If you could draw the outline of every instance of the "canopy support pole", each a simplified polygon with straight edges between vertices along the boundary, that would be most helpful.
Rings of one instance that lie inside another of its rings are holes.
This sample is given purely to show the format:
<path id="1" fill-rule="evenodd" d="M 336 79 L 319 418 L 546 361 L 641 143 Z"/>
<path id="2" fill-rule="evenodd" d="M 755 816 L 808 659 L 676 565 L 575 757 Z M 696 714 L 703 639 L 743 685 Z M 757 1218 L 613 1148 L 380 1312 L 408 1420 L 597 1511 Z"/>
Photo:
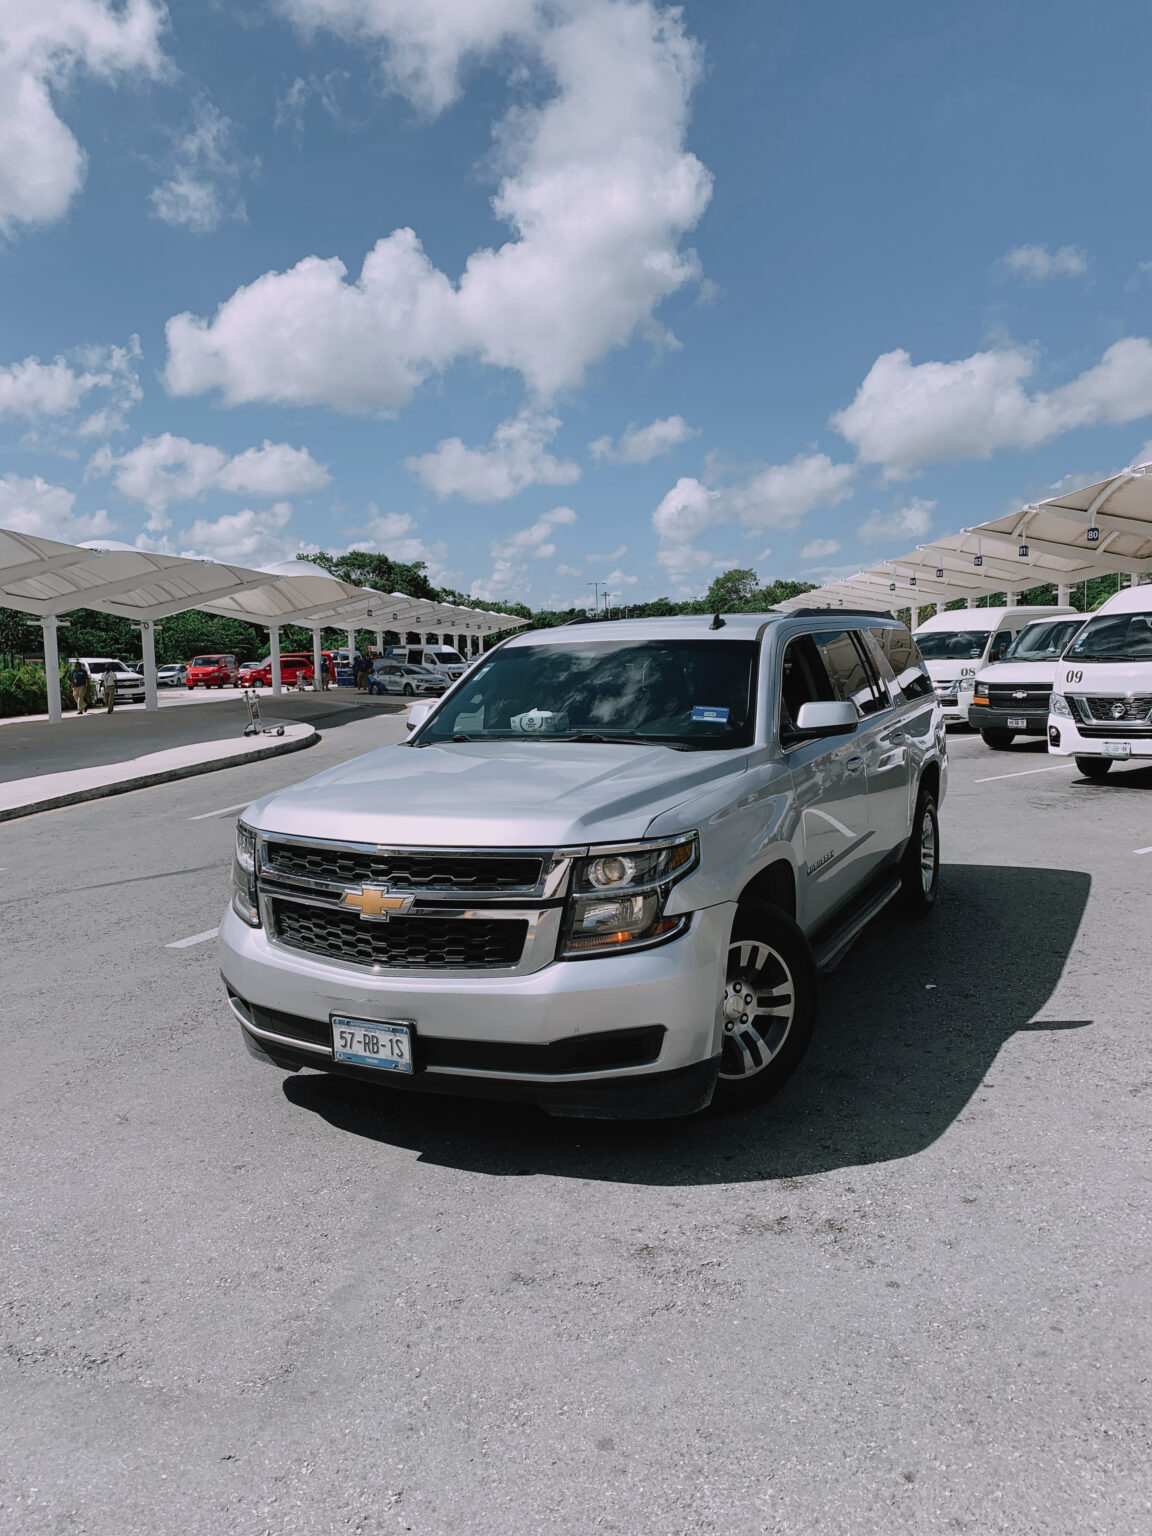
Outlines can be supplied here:
<path id="1" fill-rule="evenodd" d="M 280 627 L 276 625 L 268 625 L 270 649 L 272 691 L 273 697 L 280 697 L 282 693 L 282 680 L 280 642 Z"/>
<path id="2" fill-rule="evenodd" d="M 381 628 L 376 631 L 376 637 L 377 651 L 378 655 L 383 656 L 384 650 L 384 632 Z"/>
<path id="3" fill-rule="evenodd" d="M 1072 606 L 1071 601 L 1071 586 L 1067 584 L 1058 584 L 1057 593 L 1057 601 L 1058 605 L 1067 607 Z"/>
<path id="4" fill-rule="evenodd" d="M 57 629 L 57 619 L 53 616 L 41 618 L 40 622 L 43 628 L 47 702 L 50 723 L 60 723 L 62 718 L 61 697 L 59 679 L 59 659 Z"/>
<path id="5" fill-rule="evenodd" d="M 313 638 L 313 665 L 314 669 L 313 686 L 313 691 L 320 692 L 323 686 L 322 677 L 321 630 L 314 628 L 312 632 Z"/>
<path id="6" fill-rule="evenodd" d="M 142 620 L 140 625 L 145 687 L 145 710 L 154 712 L 159 710 L 158 689 L 156 671 L 155 642 L 155 626 L 153 620 Z"/>

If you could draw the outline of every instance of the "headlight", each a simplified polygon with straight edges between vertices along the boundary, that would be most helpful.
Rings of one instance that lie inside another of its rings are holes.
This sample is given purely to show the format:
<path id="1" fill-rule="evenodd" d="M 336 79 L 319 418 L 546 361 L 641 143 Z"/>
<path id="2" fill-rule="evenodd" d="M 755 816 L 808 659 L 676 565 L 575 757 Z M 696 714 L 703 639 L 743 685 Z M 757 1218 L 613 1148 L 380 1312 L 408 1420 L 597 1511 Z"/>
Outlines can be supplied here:
<path id="1" fill-rule="evenodd" d="M 260 927 L 255 858 L 256 837 L 254 831 L 242 823 L 237 822 L 231 901 L 233 910 L 244 922 L 254 927 Z"/>
<path id="2" fill-rule="evenodd" d="M 595 849 L 577 863 L 561 955 L 570 956 L 613 953 L 669 939 L 687 928 L 688 916 L 666 918 L 663 914 L 670 888 L 692 871 L 699 862 L 698 836 L 694 831 L 671 839 Z"/>
<path id="3" fill-rule="evenodd" d="M 1073 718 L 1072 711 L 1065 697 L 1055 692 L 1050 697 L 1050 712 L 1069 719 Z"/>

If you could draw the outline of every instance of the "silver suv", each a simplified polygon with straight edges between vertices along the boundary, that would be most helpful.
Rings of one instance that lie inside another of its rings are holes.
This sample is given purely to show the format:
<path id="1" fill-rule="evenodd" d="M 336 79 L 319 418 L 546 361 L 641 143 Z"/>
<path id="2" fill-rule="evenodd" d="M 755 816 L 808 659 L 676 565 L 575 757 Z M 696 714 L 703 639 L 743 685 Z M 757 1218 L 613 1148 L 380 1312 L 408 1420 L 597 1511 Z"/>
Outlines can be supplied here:
<path id="1" fill-rule="evenodd" d="M 536 1101 L 555 1114 L 653 1117 L 694 1112 L 716 1098 L 734 1104 L 761 1101 L 781 1085 L 802 1058 L 816 1022 L 818 971 L 838 961 L 865 924 L 895 896 L 916 916 L 934 907 L 939 871 L 938 808 L 946 788 L 946 733 L 931 683 L 908 630 L 886 617 L 841 610 L 642 620 L 529 632 L 502 643 L 438 701 L 416 704 L 413 736 L 255 802 L 238 823 L 232 899 L 220 930 L 222 978 L 250 1051 L 284 1069 L 321 1068 L 407 1089 Z"/>

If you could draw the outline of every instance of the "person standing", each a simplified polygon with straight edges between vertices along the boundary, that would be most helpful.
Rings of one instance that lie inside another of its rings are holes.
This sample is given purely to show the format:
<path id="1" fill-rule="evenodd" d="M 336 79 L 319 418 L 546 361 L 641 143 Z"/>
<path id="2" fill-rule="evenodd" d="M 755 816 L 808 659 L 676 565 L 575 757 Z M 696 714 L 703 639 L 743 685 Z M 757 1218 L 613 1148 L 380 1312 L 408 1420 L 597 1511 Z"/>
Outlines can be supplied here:
<path id="1" fill-rule="evenodd" d="M 109 663 L 102 676 L 102 693 L 107 713 L 112 714 L 116 700 L 118 675 L 115 668 Z"/>
<path id="2" fill-rule="evenodd" d="M 87 670 L 78 658 L 74 658 L 69 676 L 78 717 L 86 714 L 89 677 Z"/>

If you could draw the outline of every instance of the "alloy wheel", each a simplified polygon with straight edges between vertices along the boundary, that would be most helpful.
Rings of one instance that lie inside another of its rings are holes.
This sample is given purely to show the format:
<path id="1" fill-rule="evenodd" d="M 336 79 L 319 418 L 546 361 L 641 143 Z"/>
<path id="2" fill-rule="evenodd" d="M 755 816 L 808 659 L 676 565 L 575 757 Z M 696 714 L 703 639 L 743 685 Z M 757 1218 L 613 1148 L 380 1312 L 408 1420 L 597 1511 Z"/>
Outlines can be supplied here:
<path id="1" fill-rule="evenodd" d="M 937 873 L 938 853 L 938 845 L 936 819 L 931 808 L 926 806 L 923 811 L 920 832 L 920 865 L 922 888 L 926 896 L 931 894 Z"/>
<path id="2" fill-rule="evenodd" d="M 779 952 L 769 944 L 754 940 L 734 940 L 729 947 L 726 982 L 722 1001 L 723 1035 L 720 1076 L 727 1079 L 746 1079 L 760 1073 L 779 1055 L 791 1030 L 796 1010 L 796 986 L 791 970 Z"/>

